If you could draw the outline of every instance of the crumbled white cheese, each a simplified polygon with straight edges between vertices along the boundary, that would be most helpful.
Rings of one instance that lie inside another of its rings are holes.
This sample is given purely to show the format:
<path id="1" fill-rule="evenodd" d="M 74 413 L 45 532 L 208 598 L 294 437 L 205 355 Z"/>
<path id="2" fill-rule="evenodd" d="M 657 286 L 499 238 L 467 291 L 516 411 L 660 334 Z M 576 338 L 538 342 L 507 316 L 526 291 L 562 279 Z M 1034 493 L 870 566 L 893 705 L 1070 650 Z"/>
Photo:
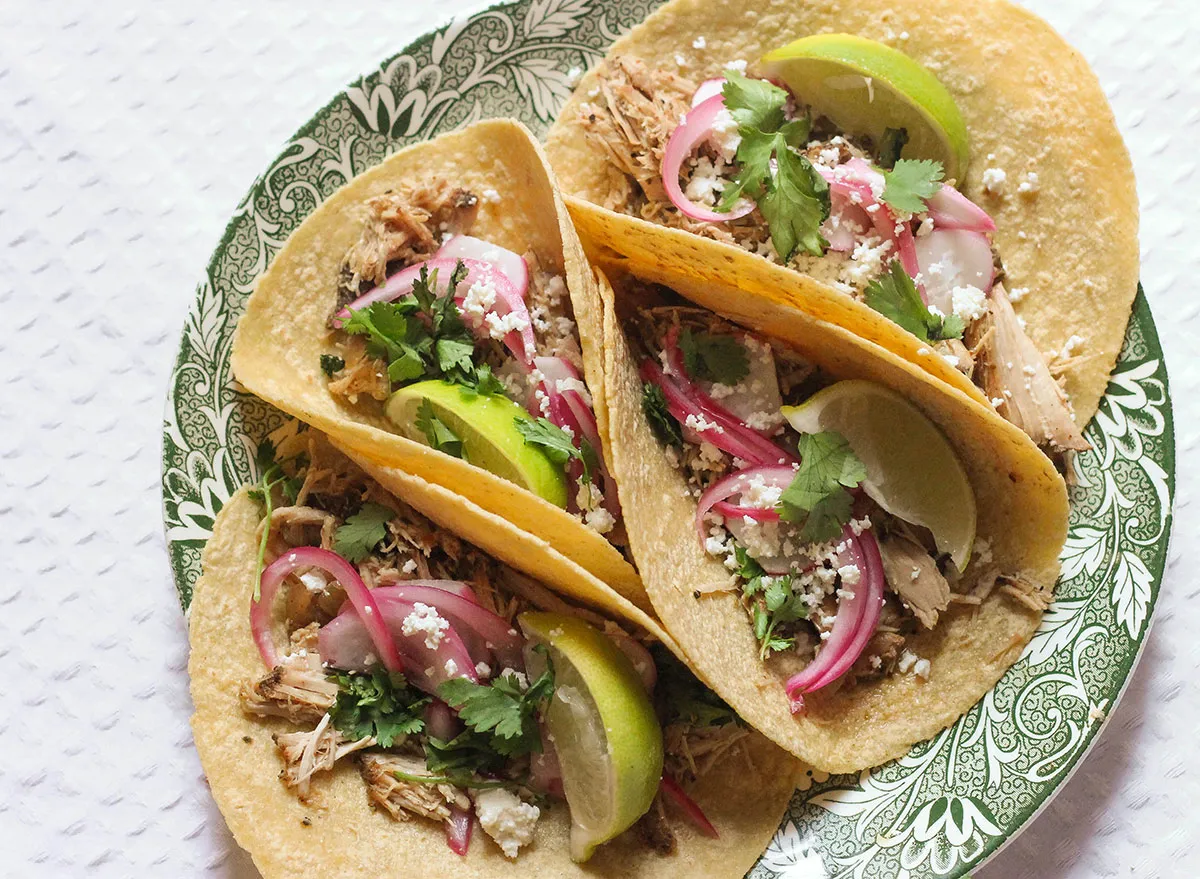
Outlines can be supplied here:
<path id="1" fill-rule="evenodd" d="M 925 216 L 921 221 L 916 231 L 916 237 L 927 237 L 934 229 L 934 222 L 930 216 Z"/>
<path id="2" fill-rule="evenodd" d="M 917 350 L 918 355 L 923 356 L 931 354 L 931 350 L 927 347 L 922 346 Z"/>
<path id="3" fill-rule="evenodd" d="M 706 39 L 703 35 L 699 36 L 693 41 L 692 46 L 695 49 L 702 49 L 706 48 L 707 44 Z"/>
<path id="4" fill-rule="evenodd" d="M 855 536 L 861 535 L 863 531 L 868 530 L 871 526 L 871 522 L 868 516 L 865 516 L 859 519 L 852 519 L 849 524 L 850 529 Z"/>
<path id="5" fill-rule="evenodd" d="M 404 574 L 410 574 L 415 572 L 418 566 L 416 560 L 412 558 L 408 558 L 401 567 L 401 572 Z"/>
<path id="6" fill-rule="evenodd" d="M 1039 178 L 1036 172 L 1030 171 L 1025 174 L 1023 180 L 1018 187 L 1018 193 L 1025 194 L 1033 194 L 1037 192 L 1040 186 Z"/>
<path id="7" fill-rule="evenodd" d="M 997 408 L 1005 402 L 1002 397 L 994 397 L 990 398 L 990 402 L 993 407 Z"/>
<path id="8" fill-rule="evenodd" d="M 477 676 L 482 679 L 490 677 L 491 669 L 487 663 L 482 661 L 476 664 L 475 669 Z"/>
<path id="9" fill-rule="evenodd" d="M 861 572 L 858 566 L 853 564 L 848 564 L 838 568 L 837 573 L 841 580 L 844 586 L 854 587 L 861 581 Z"/>
<path id="10" fill-rule="evenodd" d="M 951 368 L 958 368 L 960 364 L 960 359 L 957 355 L 951 354 L 942 354 L 941 356 Z"/>
<path id="11" fill-rule="evenodd" d="M 482 191 L 481 196 L 486 203 L 497 204 L 502 201 L 502 197 L 498 191 L 492 188 L 487 188 Z"/>
<path id="12" fill-rule="evenodd" d="M 1009 300 L 1014 303 L 1019 302 L 1029 294 L 1029 288 L 1025 287 L 1014 287 L 1007 291 Z"/>
<path id="13" fill-rule="evenodd" d="M 715 115 L 711 127 L 711 141 L 720 151 L 723 158 L 727 161 L 732 161 L 735 157 L 742 138 L 739 132 L 739 124 L 732 116 L 728 109 L 722 109 Z"/>
<path id="14" fill-rule="evenodd" d="M 444 665 L 445 674 L 452 677 L 458 674 L 458 666 L 454 659 L 448 659 Z"/>
<path id="15" fill-rule="evenodd" d="M 930 661 L 915 654 L 906 648 L 899 658 L 897 665 L 897 670 L 901 673 L 911 673 L 918 677 L 928 680 L 931 668 Z"/>
<path id="16" fill-rule="evenodd" d="M 1093 704 L 1089 706 L 1088 718 L 1089 722 L 1099 722 L 1105 720 L 1107 716 L 1106 710 L 1108 703 L 1108 699 L 1102 699 L 1099 703 Z"/>
<path id="17" fill-rule="evenodd" d="M 1005 171 L 998 168 L 992 167 L 987 169 L 983 172 L 982 181 L 984 190 L 990 194 L 999 196 L 998 195 L 1002 194 L 1007 179 L 1007 175 Z"/>
<path id="18" fill-rule="evenodd" d="M 320 572 L 316 570 L 309 570 L 299 575 L 298 579 L 310 592 L 317 593 L 324 592 L 328 584 L 326 577 Z"/>
<path id="19" fill-rule="evenodd" d="M 449 627 L 449 622 L 438 614 L 437 609 L 423 603 L 415 602 L 413 611 L 402 621 L 402 633 L 406 636 L 413 636 L 424 632 L 426 648 L 436 651 Z"/>
<path id="20" fill-rule="evenodd" d="M 518 856 L 520 847 L 532 842 L 540 811 L 536 806 L 524 802 L 514 794 L 503 788 L 479 790 L 475 795 L 475 810 L 481 827 L 497 843 L 507 858 L 514 859 Z"/>
<path id="21" fill-rule="evenodd" d="M 916 581 L 920 578 L 921 574 L 921 568 L 918 566 L 913 566 L 913 567 L 910 573 L 910 580 Z"/>
<path id="22" fill-rule="evenodd" d="M 488 312 L 484 319 L 489 334 L 493 339 L 502 340 L 511 332 L 520 332 L 529 326 L 529 322 L 516 312 L 510 312 L 502 316 L 494 312 Z"/>
<path id="23" fill-rule="evenodd" d="M 709 421 L 702 415 L 692 413 L 687 416 L 685 420 L 685 426 L 698 433 L 711 430 L 719 433 L 723 433 L 724 429 L 720 424 Z"/>
<path id="24" fill-rule="evenodd" d="M 986 294 L 980 288 L 970 285 L 956 286 L 951 290 L 952 312 L 968 324 L 986 315 L 988 308 Z"/>
<path id="25" fill-rule="evenodd" d="M 579 82 L 584 72 L 582 68 L 578 66 L 572 66 L 567 72 L 567 76 L 566 83 L 568 87 L 574 88 Z"/>
<path id="26" fill-rule="evenodd" d="M 745 423 L 752 429 L 758 431 L 765 431 L 776 427 L 780 422 L 777 412 L 765 411 L 750 413 L 745 419 Z"/>
<path id="27" fill-rule="evenodd" d="M 882 240 L 876 236 L 869 236 L 857 242 L 850 256 L 850 263 L 844 271 L 846 277 L 854 286 L 862 286 L 880 273 L 884 265 L 884 259 L 893 246 L 893 242 Z"/>
<path id="28" fill-rule="evenodd" d="M 681 54 L 677 53 L 674 57 L 675 63 L 680 67 L 686 67 L 688 62 L 686 58 Z"/>
<path id="29" fill-rule="evenodd" d="M 710 471 L 719 471 L 723 469 L 724 463 L 723 453 L 713 444 L 703 440 L 699 445 L 698 455 L 693 465 L 694 469 L 701 472 Z"/>
<path id="30" fill-rule="evenodd" d="M 728 63 L 723 67 L 726 69 L 731 69 L 743 74 L 744 74 L 747 68 L 747 62 L 742 59 L 737 59 Z"/>
<path id="31" fill-rule="evenodd" d="M 707 156 L 699 156 L 696 161 L 692 175 L 685 189 L 685 196 L 694 202 L 709 205 L 715 204 L 718 196 L 724 188 L 725 180 L 721 175 L 725 162 L 719 161 L 715 167 Z"/>
<path id="32" fill-rule="evenodd" d="M 481 321 L 494 305 L 497 297 L 497 292 L 493 283 L 489 280 L 478 280 L 472 284 L 463 300 L 461 308 L 463 314 L 471 316 Z"/>
<path id="33" fill-rule="evenodd" d="M 1085 340 L 1081 336 L 1073 334 L 1066 341 L 1060 355 L 1064 359 L 1072 356 L 1078 348 L 1082 346 Z"/>
<path id="34" fill-rule="evenodd" d="M 609 511 L 600 506 L 594 509 L 587 511 L 584 515 L 584 524 L 588 527 L 600 534 L 605 534 L 612 530 L 616 525 L 616 521 Z"/>
<path id="35" fill-rule="evenodd" d="M 931 672 L 931 664 L 929 660 L 924 658 L 919 658 L 913 666 L 913 674 L 924 680 L 928 680 Z"/>
<path id="36" fill-rule="evenodd" d="M 783 489 L 781 485 L 773 485 L 767 484 L 763 476 L 756 476 L 750 479 L 746 489 L 741 493 L 740 500 L 741 505 L 761 509 L 771 509 L 778 505 Z"/>
<path id="37" fill-rule="evenodd" d="M 522 690 L 527 689 L 529 685 L 527 677 L 524 673 L 511 668 L 503 668 L 499 676 L 500 678 L 511 677 Z M 551 637 L 557 637 L 552 630 Z M 563 634 L 560 628 L 558 631 L 559 635 Z"/>

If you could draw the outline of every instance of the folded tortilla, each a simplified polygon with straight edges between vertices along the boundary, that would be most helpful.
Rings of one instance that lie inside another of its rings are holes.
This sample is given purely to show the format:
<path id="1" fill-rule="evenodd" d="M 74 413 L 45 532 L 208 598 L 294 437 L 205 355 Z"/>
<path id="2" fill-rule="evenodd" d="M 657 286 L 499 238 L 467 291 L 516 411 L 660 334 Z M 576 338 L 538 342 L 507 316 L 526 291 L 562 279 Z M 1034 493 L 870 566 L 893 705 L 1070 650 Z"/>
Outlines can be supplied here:
<path id="1" fill-rule="evenodd" d="M 609 53 L 640 59 L 653 68 L 676 71 L 696 82 L 720 75 L 731 62 L 741 59 L 753 64 L 767 52 L 812 33 L 850 33 L 891 44 L 933 71 L 953 96 L 967 124 L 973 158 L 960 188 L 991 214 L 998 228 L 992 237 L 1004 261 L 1008 290 L 1025 289 L 1016 308 L 1038 350 L 1060 353 L 1074 335 L 1084 340 L 1059 365 L 1079 424 L 1086 424 L 1095 412 L 1120 349 L 1138 281 L 1138 206 L 1132 164 L 1101 86 L 1081 54 L 1036 15 L 1005 0 L 899 2 L 879 0 L 833 3 L 822 0 L 764 0 L 749 6 L 711 0 L 671 0 L 611 46 Z M 970 382 L 910 334 L 853 298 L 818 284 L 778 283 L 783 269 L 738 249 L 680 232 L 661 239 L 660 258 L 676 266 L 689 261 L 737 280 L 754 279 L 774 296 L 838 324 L 922 367 L 935 377 L 982 399 Z M 594 70 L 582 79 L 549 135 L 546 148 L 564 192 L 584 201 L 571 204 L 577 223 L 603 225 L 645 245 L 643 220 L 606 214 L 584 202 L 624 209 L 611 201 L 616 171 L 601 146 L 586 138 L 579 111 L 598 82 Z M 982 176 L 991 165 L 1007 169 L 1010 179 L 1002 199 L 984 194 Z M 1036 172 L 1037 186 L 1021 194 L 1017 186 L 1025 172 Z"/>
<path id="2" fill-rule="evenodd" d="M 705 838 L 690 823 L 672 822 L 678 847 L 672 856 L 657 855 L 628 832 L 600 848 L 585 866 L 569 859 L 569 813 L 562 804 L 543 812 L 534 843 L 512 862 L 479 833 L 464 859 L 449 851 L 441 824 L 421 819 L 399 822 L 371 807 L 357 768 L 350 759 L 315 777 L 306 803 L 278 779 L 280 764 L 271 735 L 295 729 L 285 721 L 245 715 L 238 697 L 240 685 L 262 675 L 262 662 L 251 635 L 248 612 L 257 550 L 256 530 L 262 512 L 243 489 L 223 507 L 203 555 L 203 574 L 196 586 L 189 616 L 191 694 L 195 707 L 191 727 L 211 791 L 234 836 L 265 877 L 442 877 L 451 875 L 533 877 L 608 876 L 683 877 L 740 877 L 752 866 L 777 828 L 801 770 L 796 761 L 758 734 L 745 738 L 745 755 L 730 755 L 688 790 L 720 832 L 720 839 Z M 390 492 L 448 528 L 484 521 L 524 556 L 553 555 L 552 565 L 569 567 L 572 563 L 499 517 L 477 508 L 464 515 L 467 502 L 451 491 L 402 472 L 360 461 Z M 572 580 L 590 587 L 568 595 L 638 625 L 677 651 L 672 641 L 652 619 L 580 568 Z"/>
<path id="3" fill-rule="evenodd" d="M 932 663 L 928 682 L 904 674 L 805 695 L 806 712 L 792 715 L 783 683 L 793 671 L 782 656 L 764 663 L 740 595 L 729 591 L 730 575 L 722 561 L 706 553 L 695 533 L 696 502 L 681 471 L 669 462 L 642 409 L 642 381 L 618 316 L 618 299 L 603 278 L 605 363 L 614 470 L 636 560 L 658 617 L 687 655 L 689 663 L 749 723 L 801 759 L 829 772 L 854 772 L 897 757 L 955 721 L 992 687 L 1019 657 L 1043 615 L 996 589 L 977 607 L 952 604 L 932 631 L 923 630 L 908 643 L 911 650 Z M 977 540 L 986 540 L 996 564 L 1050 594 L 1059 572 L 1058 557 L 1066 538 L 1068 510 L 1066 485 L 1051 463 L 1021 431 L 999 417 L 990 407 L 934 381 L 913 364 L 847 330 L 761 296 L 749 295 L 724 278 L 693 279 L 690 274 L 665 271 L 660 265 L 623 259 L 597 248 L 592 258 L 619 282 L 627 275 L 666 286 L 693 302 L 762 335 L 773 344 L 790 347 L 834 379 L 865 379 L 901 393 L 937 425 L 956 449 L 973 487 L 978 512 Z"/>
<path id="4" fill-rule="evenodd" d="M 649 608 L 637 571 L 610 542 L 564 510 L 487 471 L 399 435 L 380 411 L 348 406 L 329 392 L 319 357 L 329 349 L 327 319 L 336 305 L 338 278 L 344 256 L 361 234 L 367 198 L 438 176 L 479 193 L 495 189 L 500 195 L 499 201 L 483 199 L 471 234 L 520 253 L 532 250 L 543 269 L 564 276 L 578 329 L 586 382 L 595 401 L 603 401 L 599 355 L 600 323 L 598 298 L 582 251 L 539 146 L 523 126 L 507 119 L 479 122 L 461 131 L 408 147 L 349 182 L 318 207 L 291 235 L 258 283 L 236 331 L 231 361 L 235 377 L 250 392 L 325 433 L 369 460 L 408 471 L 445 487 L 540 539 L 644 609 Z M 480 545 L 495 552 L 504 550 L 489 534 L 479 534 Z M 606 414 L 598 402 L 595 413 L 602 440 L 606 431 Z"/>

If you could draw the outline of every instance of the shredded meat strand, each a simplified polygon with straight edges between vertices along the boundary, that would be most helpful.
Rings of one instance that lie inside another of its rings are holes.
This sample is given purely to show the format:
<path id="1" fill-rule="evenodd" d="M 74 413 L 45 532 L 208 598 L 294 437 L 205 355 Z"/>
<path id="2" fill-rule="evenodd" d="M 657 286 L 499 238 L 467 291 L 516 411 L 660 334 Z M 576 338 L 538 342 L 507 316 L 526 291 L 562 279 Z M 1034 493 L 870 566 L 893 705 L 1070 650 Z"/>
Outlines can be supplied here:
<path id="1" fill-rule="evenodd" d="M 337 684 L 329 680 L 322 669 L 320 657 L 314 653 L 303 655 L 293 653 L 287 657 L 267 675 L 256 682 L 242 685 L 239 695 L 243 710 L 252 715 L 284 717 L 295 723 L 314 723 L 320 720 L 334 704 L 338 691 Z"/>
<path id="2" fill-rule="evenodd" d="M 449 820 L 451 805 L 470 810 L 472 804 L 465 792 L 452 785 L 409 782 L 398 779 L 394 773 L 398 771 L 408 775 L 429 775 L 423 759 L 396 754 L 372 754 L 364 754 L 359 761 L 360 772 L 367 786 L 370 800 L 397 821 L 408 821 L 411 815 L 437 820 Z"/>
<path id="3" fill-rule="evenodd" d="M 1034 611 L 1042 612 L 1048 609 L 1053 599 L 1053 593 L 1051 588 L 1046 588 L 1030 582 L 1018 576 L 1008 575 L 999 578 L 999 591 Z"/>
<path id="4" fill-rule="evenodd" d="M 370 737 L 351 742 L 332 726 L 330 715 L 325 713 L 315 729 L 307 732 L 281 733 L 273 735 L 274 741 L 285 765 L 279 776 L 288 787 L 296 788 L 302 799 L 308 795 L 312 778 L 315 773 L 332 768 L 338 760 L 356 751 L 372 746 L 376 743 L 374 738 Z"/>
<path id="5" fill-rule="evenodd" d="M 1065 394 L 1052 375 L 1044 358 L 1022 328 L 1002 285 L 996 285 L 991 292 L 989 313 L 970 327 L 976 353 L 975 380 L 990 398 L 997 401 L 997 411 L 1030 436 L 1036 444 L 1056 454 L 1087 450 L 1090 446 L 1073 419 Z"/>
<path id="6" fill-rule="evenodd" d="M 888 585 L 925 628 L 931 629 L 936 626 L 939 616 L 948 606 L 951 594 L 949 584 L 939 570 L 935 561 L 922 546 L 900 535 L 891 534 L 878 541 Z"/>

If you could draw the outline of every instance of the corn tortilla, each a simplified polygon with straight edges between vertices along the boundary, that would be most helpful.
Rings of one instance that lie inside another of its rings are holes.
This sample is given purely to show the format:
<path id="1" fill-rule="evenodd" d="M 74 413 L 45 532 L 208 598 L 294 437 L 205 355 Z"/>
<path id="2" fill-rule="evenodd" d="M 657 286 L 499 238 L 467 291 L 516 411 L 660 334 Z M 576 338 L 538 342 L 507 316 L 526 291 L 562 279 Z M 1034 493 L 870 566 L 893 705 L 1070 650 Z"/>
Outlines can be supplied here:
<path id="1" fill-rule="evenodd" d="M 316 428 L 374 462 L 404 469 L 456 492 L 480 507 L 539 537 L 643 609 L 649 608 L 638 574 L 614 546 L 575 517 L 518 486 L 470 464 L 396 434 L 380 410 L 346 406 L 329 392 L 318 358 L 330 348 L 327 319 L 335 305 L 337 279 L 344 255 L 360 236 L 367 199 L 410 182 L 441 176 L 478 193 L 494 188 L 501 196 L 496 204 L 483 199 L 472 234 L 520 253 L 532 250 L 545 270 L 564 276 L 575 315 L 584 359 L 585 378 L 594 398 L 603 398 L 598 352 L 600 320 L 595 288 L 580 246 L 539 146 L 520 124 L 505 120 L 479 122 L 463 130 L 406 148 L 338 190 L 294 231 L 258 283 L 235 334 L 231 363 L 235 377 L 250 392 Z M 498 549 L 481 534 L 484 549 Z"/>
<path id="2" fill-rule="evenodd" d="M 828 772 L 854 772 L 897 757 L 953 722 L 990 690 L 1033 635 L 1042 616 L 996 590 L 976 609 L 953 604 L 932 632 L 921 632 L 908 648 L 932 664 L 928 682 L 904 674 L 807 696 L 805 714 L 791 714 L 783 684 L 790 672 L 777 658 L 763 665 L 752 626 L 738 596 L 726 590 L 732 580 L 722 561 L 706 554 L 693 529 L 696 505 L 682 473 L 669 463 L 642 410 L 642 381 L 619 322 L 614 292 L 600 279 L 604 302 L 606 388 L 612 423 L 613 464 L 635 556 L 658 618 L 684 650 L 692 667 L 749 723 L 801 759 Z M 835 379 L 866 379 L 894 389 L 923 411 L 948 437 L 965 466 L 978 503 L 978 539 L 986 540 L 1001 568 L 1049 589 L 1055 582 L 1067 529 L 1068 504 L 1065 483 L 1048 460 L 1021 431 L 1001 419 L 989 407 L 933 381 L 914 365 L 848 331 L 771 300 L 742 294 L 726 281 L 702 281 L 595 254 L 614 278 L 630 271 L 642 279 L 667 285 L 693 302 L 794 349 Z"/>
<path id="3" fill-rule="evenodd" d="M 1062 365 L 1066 390 L 1081 425 L 1093 416 L 1119 352 L 1138 284 L 1138 207 L 1131 161 L 1099 82 L 1083 57 L 1041 18 L 1005 0 L 897 2 L 893 0 L 767 0 L 747 6 L 718 0 L 672 0 L 611 46 L 610 54 L 640 58 L 652 67 L 677 71 L 698 82 L 721 73 L 729 62 L 744 58 L 752 67 L 764 53 L 803 36 L 820 33 L 851 33 L 888 43 L 929 68 L 951 92 L 966 122 L 973 156 L 962 189 L 991 214 L 999 229 L 992 237 L 1004 261 L 1008 290 L 1027 290 L 1016 306 L 1034 343 L 1045 353 L 1060 352 L 1073 335 L 1084 341 Z M 579 109 L 597 79 L 594 71 L 583 78 L 548 137 L 547 151 L 566 194 L 601 203 L 615 171 L 578 123 Z M 865 336 L 959 388 L 964 380 L 936 357 L 915 356 L 920 346 L 909 334 L 843 293 L 794 285 L 776 294 L 793 296 L 796 305 Z M 768 263 L 733 247 L 702 240 L 696 257 L 714 271 L 731 267 L 733 278 L 754 277 L 762 287 L 775 282 Z M 1000 198 L 983 192 L 982 175 L 990 166 L 1006 170 L 1009 181 Z M 1037 183 L 1024 194 L 1017 187 L 1033 171 Z M 625 217 L 618 218 L 634 229 L 648 224 Z M 704 49 L 692 45 L 702 35 Z"/>

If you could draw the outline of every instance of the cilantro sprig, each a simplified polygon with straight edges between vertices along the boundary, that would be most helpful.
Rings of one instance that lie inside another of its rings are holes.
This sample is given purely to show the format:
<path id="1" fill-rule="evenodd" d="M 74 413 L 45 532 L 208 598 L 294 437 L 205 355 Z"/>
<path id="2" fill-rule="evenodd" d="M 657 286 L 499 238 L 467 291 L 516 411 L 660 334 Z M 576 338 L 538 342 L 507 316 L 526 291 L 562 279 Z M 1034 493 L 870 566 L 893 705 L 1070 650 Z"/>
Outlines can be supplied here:
<path id="1" fill-rule="evenodd" d="M 694 332 L 686 327 L 680 334 L 678 342 L 687 372 L 696 378 L 729 385 L 736 384 L 749 374 L 749 358 L 745 347 L 735 336 L 728 334 Z"/>
<path id="2" fill-rule="evenodd" d="M 520 415 L 514 418 L 514 424 L 527 445 L 540 447 L 550 461 L 564 468 L 571 459 L 578 460 L 582 463 L 581 485 L 586 485 L 592 482 L 592 473 L 598 468 L 598 453 L 586 439 L 581 436 L 573 439 L 567 431 L 545 418 L 540 417 L 533 421 Z"/>
<path id="3" fill-rule="evenodd" d="M 503 394 L 505 389 L 485 364 L 474 364 L 475 341 L 454 299 L 455 289 L 466 279 L 467 269 L 460 259 L 451 275 L 444 294 L 437 293 L 438 269 L 430 272 L 423 266 L 413 285 L 412 294 L 394 302 L 377 302 L 351 313 L 341 327 L 346 333 L 366 336 L 368 354 L 388 361 L 388 378 L 394 384 L 401 384 L 426 378 L 441 378 L 460 384 L 475 393 L 488 395 Z"/>
<path id="4" fill-rule="evenodd" d="M 421 403 L 417 411 L 416 427 L 422 432 L 431 448 L 441 451 L 454 457 L 466 460 L 466 453 L 461 438 L 447 425 L 439 418 L 429 400 L 425 399 Z"/>
<path id="5" fill-rule="evenodd" d="M 742 592 L 751 609 L 754 632 L 760 644 L 760 658 L 764 659 L 774 652 L 779 652 L 792 648 L 795 644 L 795 638 L 778 633 L 779 626 L 806 618 L 808 614 L 808 608 L 801 596 L 792 590 L 792 579 L 790 575 L 769 576 L 759 563 L 742 546 L 735 546 L 736 572 L 742 580 Z"/>
<path id="6" fill-rule="evenodd" d="M 682 432 L 679 424 L 671 414 L 662 389 L 658 385 L 648 382 L 643 384 L 643 394 L 642 401 L 643 409 L 652 428 L 660 441 L 665 444 L 681 448 L 683 444 Z"/>
<path id="7" fill-rule="evenodd" d="M 792 482 L 782 493 L 777 509 L 782 520 L 803 523 L 800 538 L 812 542 L 825 542 L 835 539 L 851 518 L 853 499 L 848 490 L 856 487 L 867 477 L 866 468 L 842 435 L 832 432 L 800 435 L 798 445 L 801 463 Z"/>
<path id="8" fill-rule="evenodd" d="M 334 551 L 352 563 L 356 563 L 366 558 L 387 535 L 387 524 L 395 515 L 394 511 L 383 505 L 372 503 L 366 503 L 354 514 L 347 518 L 334 533 Z"/>
<path id="9" fill-rule="evenodd" d="M 403 675 L 378 669 L 368 674 L 338 673 L 333 676 L 340 689 L 330 713 L 331 723 L 349 739 L 356 740 L 373 736 L 381 747 L 389 748 L 410 735 L 415 735 L 424 731 L 423 708 L 432 701 L 408 685 Z"/>
<path id="10" fill-rule="evenodd" d="M 867 305 L 926 342 L 961 338 L 966 325 L 960 316 L 935 314 L 923 302 L 914 282 L 898 260 L 893 260 L 887 273 L 869 283 L 865 291 L 865 300 Z"/>
<path id="11" fill-rule="evenodd" d="M 265 562 L 266 549 L 270 534 L 270 521 L 273 514 L 274 502 L 274 489 L 278 486 L 282 486 L 285 496 L 294 503 L 303 480 L 298 477 L 288 477 L 283 468 L 282 463 L 276 460 L 277 449 L 271 439 L 263 439 L 256 448 L 255 463 L 260 476 L 258 481 L 249 492 L 250 497 L 264 507 L 264 519 L 267 524 L 263 527 L 256 555 L 256 564 L 253 594 L 253 602 L 259 602 L 261 595 L 261 580 Z"/>
<path id="12" fill-rule="evenodd" d="M 898 211 L 913 214 L 924 212 L 927 208 L 925 200 L 936 194 L 940 188 L 944 173 L 942 164 L 934 160 L 916 160 L 898 159 L 891 170 L 883 171 L 885 186 L 881 199 Z"/>
<path id="13" fill-rule="evenodd" d="M 808 118 L 787 120 L 785 111 L 788 95 L 786 91 L 764 80 L 748 78 L 734 70 L 728 70 L 722 93 L 727 107 L 736 122 L 741 139 L 735 156 L 740 168 L 732 181 L 723 191 L 718 210 L 728 212 L 743 197 L 753 198 L 766 220 L 776 252 L 787 262 L 799 248 L 818 256 L 824 253 L 828 243 L 820 234 L 820 227 L 831 211 L 828 186 L 806 157 L 797 152 L 807 143 L 810 127 Z"/>

